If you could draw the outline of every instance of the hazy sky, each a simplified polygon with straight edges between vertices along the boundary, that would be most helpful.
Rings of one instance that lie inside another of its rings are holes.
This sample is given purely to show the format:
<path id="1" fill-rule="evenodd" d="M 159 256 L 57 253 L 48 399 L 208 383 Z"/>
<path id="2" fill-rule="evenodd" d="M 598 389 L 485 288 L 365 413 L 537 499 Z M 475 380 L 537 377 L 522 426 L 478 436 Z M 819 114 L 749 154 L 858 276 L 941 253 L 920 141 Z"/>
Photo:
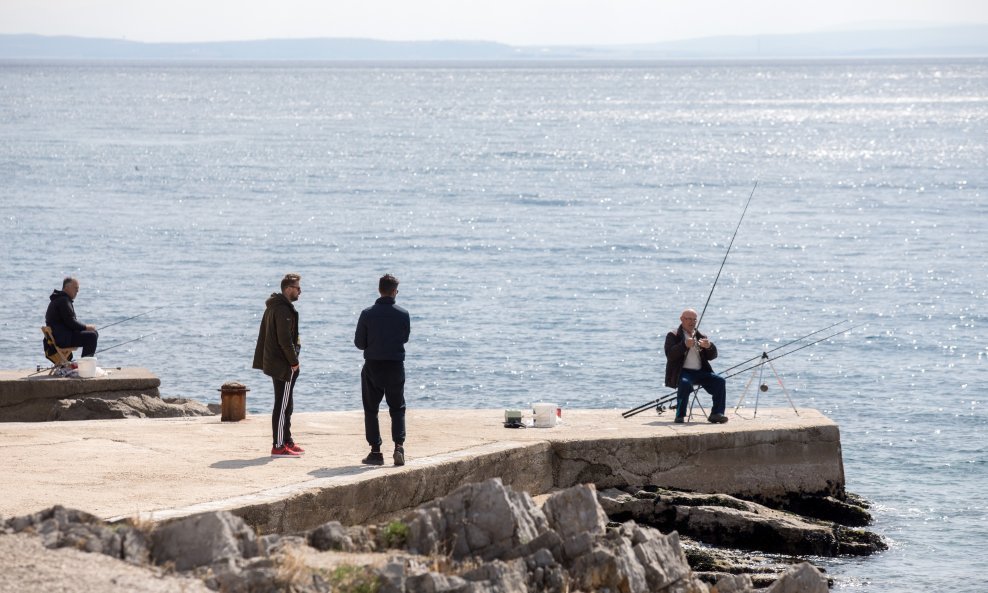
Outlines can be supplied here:
<path id="1" fill-rule="evenodd" d="M 141 41 L 196 41 L 314 37 L 360 37 L 393 40 L 462 39 L 496 41 L 517 45 L 640 43 L 730 34 L 748 35 L 829 30 L 863 22 L 933 24 L 988 23 L 988 0 L 828 0 L 809 2 L 802 0 L 225 0 L 0 0 L 0 33 L 27 33 L 125 39 Z"/>

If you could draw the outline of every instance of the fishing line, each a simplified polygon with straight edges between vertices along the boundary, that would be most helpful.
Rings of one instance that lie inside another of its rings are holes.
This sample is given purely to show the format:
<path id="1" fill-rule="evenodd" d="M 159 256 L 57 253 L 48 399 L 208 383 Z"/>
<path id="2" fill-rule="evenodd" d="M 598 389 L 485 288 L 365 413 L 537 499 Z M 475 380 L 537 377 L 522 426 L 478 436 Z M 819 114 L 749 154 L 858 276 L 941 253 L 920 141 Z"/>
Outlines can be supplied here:
<path id="1" fill-rule="evenodd" d="M 128 318 L 97 328 L 97 331 L 101 331 L 106 328 L 143 316 L 158 310 L 166 308 L 165 306 L 161 306 Z"/>
<path id="2" fill-rule="evenodd" d="M 850 322 L 848 320 L 843 320 L 824 328 L 810 333 L 795 339 L 785 344 L 764 352 L 749 359 L 723 370 L 718 374 L 726 373 L 738 367 L 763 357 L 764 354 L 768 354 L 784 348 L 812 336 L 842 324 Z"/>
<path id="3" fill-rule="evenodd" d="M 134 342 L 142 339 L 148 336 L 152 335 L 157 332 L 150 332 L 152 333 L 142 335 L 136 338 L 123 342 L 102 349 L 95 352 L 97 354 Z"/>
<path id="4" fill-rule="evenodd" d="M 726 262 L 743 220 L 754 194 L 758 184 L 757 179 L 746 203 L 734 233 L 731 239 L 724 257 L 709 293 L 703 308 L 694 327 L 694 332 L 698 331 L 701 322 L 723 269 Z"/>
<path id="5" fill-rule="evenodd" d="M 764 359 L 756 364 L 730 374 L 723 377 L 726 379 L 748 371 L 754 369 L 763 364 L 777 360 L 823 341 L 825 341 L 837 336 L 848 332 L 852 330 L 866 325 L 866 323 L 862 323 L 851 327 L 819 339 L 779 355 L 774 357 L 768 357 L 766 352 L 758 356 Z"/>

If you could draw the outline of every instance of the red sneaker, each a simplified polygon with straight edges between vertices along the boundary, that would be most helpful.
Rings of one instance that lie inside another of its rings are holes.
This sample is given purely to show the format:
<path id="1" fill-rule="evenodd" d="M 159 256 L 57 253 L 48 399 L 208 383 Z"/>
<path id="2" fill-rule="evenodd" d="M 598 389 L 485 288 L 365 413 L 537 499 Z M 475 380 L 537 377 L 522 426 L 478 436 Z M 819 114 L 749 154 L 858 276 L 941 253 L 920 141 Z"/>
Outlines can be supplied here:
<path id="1" fill-rule="evenodd" d="M 285 447 L 292 451 L 301 455 L 305 453 L 304 449 L 295 443 L 286 443 Z"/>
<path id="2" fill-rule="evenodd" d="M 271 453 L 271 457 L 294 458 L 300 458 L 301 454 L 294 451 L 287 446 L 283 446 L 281 447 L 273 447 Z"/>

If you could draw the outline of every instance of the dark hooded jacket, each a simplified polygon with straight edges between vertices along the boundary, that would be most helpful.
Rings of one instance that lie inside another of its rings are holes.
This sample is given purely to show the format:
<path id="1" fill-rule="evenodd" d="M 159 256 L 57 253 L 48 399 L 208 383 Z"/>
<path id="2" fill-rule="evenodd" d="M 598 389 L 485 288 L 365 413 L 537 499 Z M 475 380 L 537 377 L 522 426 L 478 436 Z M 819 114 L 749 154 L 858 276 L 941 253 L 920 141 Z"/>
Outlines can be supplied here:
<path id="1" fill-rule="evenodd" d="M 262 370 L 265 374 L 281 381 L 290 381 L 292 377 L 291 367 L 299 364 L 298 355 L 300 351 L 299 328 L 299 315 L 293 304 L 281 293 L 273 293 L 265 302 L 266 308 L 261 321 L 253 361 L 253 368 Z"/>
<path id="2" fill-rule="evenodd" d="M 51 327 L 56 344 L 60 347 L 68 347 L 72 340 L 73 333 L 87 330 L 85 325 L 77 320 L 72 300 L 67 293 L 61 290 L 54 290 L 50 297 L 50 302 L 46 311 L 45 320 L 46 325 Z"/>
<path id="3" fill-rule="evenodd" d="M 664 348 L 667 359 L 665 374 L 665 385 L 673 389 L 678 388 L 679 379 L 688 350 L 686 346 L 686 334 L 681 324 L 676 331 L 669 332 L 666 337 Z M 718 354 L 716 346 L 712 343 L 710 347 L 699 351 L 702 371 L 713 372 L 709 361 L 717 358 Z M 696 335 L 697 340 L 707 337 L 697 330 Z"/>
<path id="4" fill-rule="evenodd" d="M 404 344 L 408 342 L 410 334 L 410 316 L 406 310 L 396 305 L 394 297 L 379 297 L 374 305 L 363 310 L 359 317 L 355 333 L 354 343 L 357 348 L 363 351 L 364 360 L 405 361 Z"/>

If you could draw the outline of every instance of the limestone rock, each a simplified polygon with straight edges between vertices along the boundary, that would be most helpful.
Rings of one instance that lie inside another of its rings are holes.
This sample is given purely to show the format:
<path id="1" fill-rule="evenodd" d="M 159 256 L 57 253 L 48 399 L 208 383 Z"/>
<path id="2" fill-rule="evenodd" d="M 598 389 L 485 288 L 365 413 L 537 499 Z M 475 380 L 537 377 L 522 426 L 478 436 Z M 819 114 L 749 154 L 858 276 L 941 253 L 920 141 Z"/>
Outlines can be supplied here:
<path id="1" fill-rule="evenodd" d="M 712 589 L 691 571 L 677 532 L 664 534 L 654 528 L 633 523 L 608 524 L 594 487 L 581 484 L 549 496 L 541 510 L 527 494 L 515 492 L 496 479 L 463 487 L 448 496 L 424 505 L 409 515 L 407 547 L 424 550 L 432 556 L 394 555 L 382 566 L 360 568 L 360 584 L 375 585 L 381 593 L 562 593 L 573 591 L 604 591 L 628 593 L 754 593 L 751 577 L 744 575 L 711 574 Z M 6 520 L 1 530 L 12 533 L 36 533 L 46 545 L 93 551 L 146 564 L 150 557 L 155 563 L 193 574 L 212 589 L 232 593 L 279 591 L 311 593 L 350 589 L 317 564 L 307 564 L 312 549 L 365 552 L 386 547 L 382 542 L 388 526 L 349 526 L 332 521 L 303 535 L 268 535 L 258 538 L 243 520 L 227 512 L 203 513 L 159 525 L 149 536 L 127 525 L 112 526 L 87 513 L 56 506 L 41 513 Z M 808 563 L 791 568 L 768 589 L 768 593 L 825 593 L 827 579 Z M 607 490 L 600 498 L 635 505 L 664 503 L 659 492 L 636 498 Z M 759 507 L 727 498 L 722 512 L 755 513 Z M 690 514 L 712 507 L 684 505 Z M 714 498 L 702 496 L 697 499 L 710 503 Z"/>
<path id="2" fill-rule="evenodd" d="M 307 541 L 309 545 L 320 551 L 334 550 L 343 551 L 355 551 L 354 543 L 347 533 L 347 529 L 338 521 L 331 521 L 309 532 L 307 536 Z"/>
<path id="3" fill-rule="evenodd" d="M 828 593 L 828 586 L 826 577 L 810 564 L 805 562 L 792 567 L 779 579 L 768 588 L 766 593 Z"/>
<path id="4" fill-rule="evenodd" d="M 39 535 L 44 546 L 48 548 L 70 547 L 85 551 L 103 554 L 135 564 L 143 564 L 147 562 L 149 555 L 148 539 L 143 532 L 128 525 L 111 527 L 98 518 L 88 513 L 58 505 L 49 509 L 30 515 L 10 519 L 6 523 L 6 529 L 14 533 L 35 533 Z"/>
<path id="5" fill-rule="evenodd" d="M 542 508 L 550 527 L 565 539 L 575 535 L 584 533 L 594 536 L 602 535 L 605 531 L 608 519 L 597 499 L 596 490 L 591 483 L 575 486 L 554 494 L 547 499 Z"/>
<path id="6" fill-rule="evenodd" d="M 794 515 L 790 517 L 778 511 L 763 514 L 723 507 L 675 507 L 675 529 L 705 542 L 716 541 L 718 545 L 770 552 L 806 555 L 836 556 L 838 549 L 837 539 L 829 526 L 806 522 Z M 665 512 L 661 505 L 657 505 L 657 513 Z"/>
<path id="7" fill-rule="evenodd" d="M 197 401 L 182 398 L 164 399 L 144 394 L 115 398 L 83 397 L 84 398 L 59 400 L 51 407 L 47 419 L 51 421 L 61 421 L 103 419 L 143 418 L 158 418 L 214 415 L 207 406 Z"/>
<path id="8" fill-rule="evenodd" d="M 421 506 L 406 517 L 405 522 L 409 527 L 408 550 L 421 554 L 444 553 L 458 559 L 474 556 L 487 560 L 507 556 L 513 550 L 529 542 L 548 529 L 546 517 L 526 492 L 519 493 L 505 487 L 498 477 L 483 482 L 464 485 L 445 497 Z"/>
<path id="9" fill-rule="evenodd" d="M 174 563 L 176 569 L 182 571 L 202 566 L 206 566 L 232 558 L 249 558 L 257 554 L 256 535 L 242 519 L 228 512 L 223 511 L 202 513 L 170 522 L 157 528 L 151 535 L 153 561 L 158 564 Z"/>
<path id="10" fill-rule="evenodd" d="M 629 593 L 646 593 L 649 589 L 644 567 L 638 561 L 629 541 L 621 537 L 605 539 L 596 543 L 590 552 L 575 559 L 568 568 L 575 588 L 579 590 L 597 591 L 602 590 L 623 591 Z"/>
<path id="11" fill-rule="evenodd" d="M 716 589 L 717 593 L 744 593 L 752 590 L 752 579 L 747 575 L 742 575 L 728 574 L 720 577 L 716 582 Z"/>
<path id="12" fill-rule="evenodd" d="M 491 561 L 461 575 L 463 579 L 473 584 L 486 593 L 527 593 L 528 589 L 527 582 L 527 571 L 525 562 L 520 559 L 508 562 L 497 560 Z"/>
<path id="13" fill-rule="evenodd" d="M 743 551 L 736 549 L 721 549 L 697 543 L 685 538 L 681 538 L 681 545 L 686 556 L 693 575 L 706 583 L 715 584 L 724 576 L 734 574 L 749 576 L 754 588 L 760 589 L 768 587 L 795 563 L 802 562 L 802 558 L 785 555 L 768 555 Z"/>
<path id="14" fill-rule="evenodd" d="M 680 545 L 678 533 L 674 532 L 664 535 L 657 530 L 645 527 L 635 526 L 632 541 L 636 542 L 634 546 L 635 555 L 639 562 L 644 568 L 647 581 L 652 590 L 662 590 L 676 582 L 687 580 L 690 576 L 690 568 L 683 550 Z"/>
<path id="15" fill-rule="evenodd" d="M 220 414 L 221 405 L 220 410 L 214 411 L 212 407 L 218 404 L 204 404 L 197 400 L 189 398 L 180 398 L 162 398 L 161 401 L 170 406 L 179 406 L 184 412 L 183 416 L 203 416 L 216 415 Z"/>
<path id="16" fill-rule="evenodd" d="M 416 553 L 442 551 L 454 560 L 479 559 L 488 561 L 461 575 L 469 584 L 438 575 L 417 574 L 406 579 L 409 591 L 471 591 L 470 584 L 483 584 L 483 591 L 548 591 L 561 593 L 566 590 L 645 592 L 705 593 L 708 586 L 693 577 L 676 534 L 664 535 L 657 530 L 628 523 L 617 528 L 608 528 L 605 515 L 592 486 L 580 485 L 558 492 L 547 498 L 541 510 L 533 506 L 527 494 L 516 494 L 496 479 L 459 489 L 447 497 L 422 506 L 406 518 L 409 528 L 408 549 Z M 395 582 L 395 575 L 389 575 L 389 582 Z"/>
<path id="17" fill-rule="evenodd" d="M 870 525 L 873 521 L 870 513 L 866 510 L 867 502 L 853 495 L 848 496 L 848 501 L 839 500 L 832 496 L 817 496 L 793 495 L 786 502 L 784 509 L 801 515 L 849 526 L 860 527 Z"/>
<path id="18" fill-rule="evenodd" d="M 432 572 L 428 572 L 423 574 L 413 576 L 406 579 L 405 588 L 405 593 L 479 593 L 480 589 L 475 585 L 458 576 L 449 576 Z"/>
<path id="19" fill-rule="evenodd" d="M 531 590 L 549 593 L 563 593 L 570 590 L 569 583 L 562 567 L 548 549 L 542 548 L 534 552 L 526 555 L 523 559 L 525 564 L 529 584 Z"/>
<path id="20" fill-rule="evenodd" d="M 89 553 L 69 547 L 53 549 L 43 547 L 40 536 L 24 534 L 0 534 L 0 591 L 7 593 L 136 593 L 211 593 L 204 583 L 188 575 L 171 574 L 157 567 L 135 565 L 106 555 Z"/>
<path id="21" fill-rule="evenodd" d="M 879 536 L 860 531 L 843 528 L 827 522 L 811 519 L 726 495 L 683 492 L 658 488 L 653 491 L 644 491 L 631 495 L 616 489 L 604 490 L 598 497 L 605 512 L 614 520 L 631 520 L 656 527 L 664 532 L 675 531 L 709 544 L 751 550 L 800 555 L 835 556 L 839 554 L 867 554 L 886 547 Z"/>

